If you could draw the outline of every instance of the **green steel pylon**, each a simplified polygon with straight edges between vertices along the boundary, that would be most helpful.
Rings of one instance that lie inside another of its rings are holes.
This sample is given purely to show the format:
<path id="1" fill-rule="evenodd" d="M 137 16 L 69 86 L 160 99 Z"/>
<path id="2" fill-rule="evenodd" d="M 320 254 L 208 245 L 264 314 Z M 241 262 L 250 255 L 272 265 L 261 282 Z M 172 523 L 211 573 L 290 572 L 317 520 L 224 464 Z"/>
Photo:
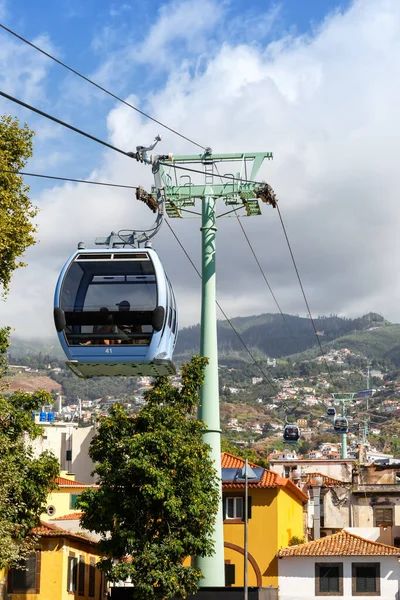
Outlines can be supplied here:
<path id="1" fill-rule="evenodd" d="M 198 199 L 202 203 L 202 280 L 201 333 L 200 354 L 209 358 L 197 416 L 204 421 L 206 428 L 203 438 L 210 448 L 220 486 L 220 501 L 213 534 L 214 555 L 210 557 L 200 557 L 196 559 L 196 565 L 202 572 L 204 577 L 199 584 L 203 587 L 225 587 L 221 468 L 220 422 L 219 399 L 216 299 L 216 249 L 215 245 L 216 223 L 216 202 L 221 199 L 231 209 L 223 217 L 231 213 L 235 215 L 241 209 L 245 211 L 244 216 L 261 215 L 259 199 L 276 207 L 276 198 L 272 189 L 267 183 L 255 183 L 255 179 L 264 160 L 273 158 L 272 153 L 213 154 L 208 148 L 204 155 L 166 156 L 157 156 L 152 159 L 155 185 L 152 191 L 157 194 L 158 201 L 162 200 L 167 215 L 172 218 L 180 218 L 194 214 L 187 209 L 194 206 Z M 225 163 L 239 163 L 240 170 L 234 174 L 229 172 L 229 179 L 222 179 L 221 174 L 225 175 L 224 171 L 216 172 L 216 164 L 221 171 Z M 200 183 L 193 184 L 190 168 L 200 172 L 204 180 Z M 187 172 L 176 168 L 180 166 L 187 168 Z"/>
<path id="2" fill-rule="evenodd" d="M 349 393 L 345 394 L 341 393 L 333 393 L 331 394 L 334 399 L 334 403 L 341 404 L 342 406 L 342 416 L 346 418 L 346 404 L 352 402 L 354 397 L 355 393 Z M 342 441 L 341 446 L 341 459 L 348 459 L 347 448 L 347 434 L 342 432 L 341 437 Z"/>

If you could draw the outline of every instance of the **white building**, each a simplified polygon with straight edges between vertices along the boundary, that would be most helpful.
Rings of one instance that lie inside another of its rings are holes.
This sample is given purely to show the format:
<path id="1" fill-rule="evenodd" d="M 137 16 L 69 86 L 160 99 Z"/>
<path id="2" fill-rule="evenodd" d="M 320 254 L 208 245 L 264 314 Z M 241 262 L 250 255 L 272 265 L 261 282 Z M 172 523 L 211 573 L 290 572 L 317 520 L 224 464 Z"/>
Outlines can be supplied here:
<path id="1" fill-rule="evenodd" d="M 363 538 L 346 530 L 308 543 L 281 549 L 278 553 L 279 596 L 280 600 L 309 600 L 313 598 L 322 599 L 331 596 L 346 598 L 356 597 L 360 600 L 367 600 L 374 596 L 379 596 L 380 600 L 398 600 L 398 583 L 400 575 L 400 567 L 399 563 L 400 549 Z"/>
<path id="2" fill-rule="evenodd" d="M 50 423 L 40 423 L 44 429 L 43 435 L 34 440 L 32 446 L 36 457 L 45 450 L 52 451 L 60 463 L 61 470 L 76 474 L 76 480 L 87 484 L 94 483 L 94 478 L 90 475 L 95 466 L 88 454 L 89 446 L 91 441 L 96 433 L 95 426 L 83 427 L 79 427 L 75 424 L 70 422 L 58 422 Z"/>

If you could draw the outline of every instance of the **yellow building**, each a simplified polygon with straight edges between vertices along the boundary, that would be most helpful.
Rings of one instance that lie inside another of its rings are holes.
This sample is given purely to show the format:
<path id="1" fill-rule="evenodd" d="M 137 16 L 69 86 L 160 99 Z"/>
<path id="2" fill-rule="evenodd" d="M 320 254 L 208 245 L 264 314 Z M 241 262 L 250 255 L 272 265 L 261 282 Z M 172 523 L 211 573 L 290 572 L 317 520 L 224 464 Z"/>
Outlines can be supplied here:
<path id="1" fill-rule="evenodd" d="M 277 553 L 280 548 L 287 547 L 294 536 L 303 537 L 303 505 L 308 502 L 308 497 L 291 480 L 283 478 L 268 470 L 249 463 L 250 467 L 254 469 L 259 479 L 252 481 L 248 480 L 249 509 L 248 516 L 248 585 L 257 587 L 278 586 L 278 564 Z M 244 586 L 244 502 L 245 488 L 243 480 L 237 481 L 238 469 L 244 467 L 245 461 L 228 453 L 221 453 L 224 518 L 224 528 L 225 564 L 231 565 L 229 570 L 233 585 Z"/>
<path id="2" fill-rule="evenodd" d="M 99 558 L 96 542 L 81 534 L 75 534 L 52 525 L 42 522 L 41 527 L 36 530 L 40 535 L 37 551 L 25 561 L 26 570 L 16 569 L 10 569 L 7 574 L 7 599 L 12 600 L 68 600 L 79 597 L 80 600 L 89 600 L 93 598 L 103 598 L 105 583 L 103 575 L 95 566 Z"/>
<path id="3" fill-rule="evenodd" d="M 48 495 L 46 512 L 41 515 L 41 520 L 53 520 L 70 515 L 77 514 L 76 507 L 76 502 L 78 497 L 85 489 L 98 486 L 95 484 L 86 484 L 75 481 L 75 475 L 62 471 L 60 477 L 55 478 L 58 488 Z"/>

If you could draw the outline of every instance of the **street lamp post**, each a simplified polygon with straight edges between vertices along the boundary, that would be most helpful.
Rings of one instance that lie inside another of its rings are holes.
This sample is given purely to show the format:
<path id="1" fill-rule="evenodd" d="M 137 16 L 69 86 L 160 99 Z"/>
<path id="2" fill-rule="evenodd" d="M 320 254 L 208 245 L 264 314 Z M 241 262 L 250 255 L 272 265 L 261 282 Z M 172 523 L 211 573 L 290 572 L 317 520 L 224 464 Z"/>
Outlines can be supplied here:
<path id="1" fill-rule="evenodd" d="M 249 467 L 248 463 L 248 459 L 246 457 L 245 462 L 245 466 L 241 469 L 239 477 L 245 481 L 245 490 L 244 513 L 244 600 L 248 600 L 248 479 L 257 479 L 256 473 Z"/>

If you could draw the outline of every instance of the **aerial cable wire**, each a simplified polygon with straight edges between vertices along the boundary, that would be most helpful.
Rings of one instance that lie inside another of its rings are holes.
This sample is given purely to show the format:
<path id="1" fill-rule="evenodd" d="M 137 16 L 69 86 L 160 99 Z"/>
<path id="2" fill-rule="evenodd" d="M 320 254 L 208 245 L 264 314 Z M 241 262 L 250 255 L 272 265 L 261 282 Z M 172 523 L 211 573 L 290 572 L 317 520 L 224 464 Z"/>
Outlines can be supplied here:
<path id="1" fill-rule="evenodd" d="M 66 182 L 80 183 L 110 187 L 126 189 L 131 189 L 135 190 L 139 189 L 138 186 L 134 186 L 119 184 L 86 180 L 76 179 L 58 176 L 54 176 L 42 174 L 32 173 L 27 172 L 23 171 L 15 171 L 3 169 L 0 169 L 0 173 L 8 173 L 18 175 L 40 178 L 55 180 Z"/>
<path id="2" fill-rule="evenodd" d="M 86 137 L 94 141 L 120 153 L 131 158 L 136 157 L 130 152 L 126 152 L 96 137 L 63 121 L 20 100 L 0 90 L 0 95 L 7 99 L 44 117 L 52 121 Z"/>
<path id="3" fill-rule="evenodd" d="M 242 231 L 260 271 L 263 278 L 279 311 L 289 333 L 294 340 L 298 349 L 299 353 L 303 352 L 302 351 L 294 334 L 289 325 L 285 316 L 275 295 L 260 263 L 249 239 L 241 221 L 238 215 L 236 215 L 237 219 Z"/>
<path id="4" fill-rule="evenodd" d="M 0 23 L 1 28 L 49 58 L 61 66 L 65 68 L 79 77 L 120 102 L 147 118 L 185 140 L 206 151 L 206 147 L 201 145 L 151 116 L 105 88 L 76 70 L 66 64 L 41 48 L 15 32 L 4 25 Z"/>
<path id="5" fill-rule="evenodd" d="M 303 286 L 298 268 L 296 263 L 292 249 L 286 229 L 279 206 L 277 204 L 277 210 L 283 231 L 289 251 L 295 271 L 300 287 L 307 309 L 310 320 L 320 349 L 321 355 L 328 371 L 330 379 L 334 384 L 332 373 L 330 368 L 326 359 L 326 355 L 323 349 L 317 330 L 314 319 L 312 315 L 308 300 Z"/>
<path id="6" fill-rule="evenodd" d="M 245 349 L 248 353 L 252 359 L 255 365 L 260 371 L 265 378 L 268 384 L 275 393 L 280 390 L 258 363 L 256 359 L 253 354 L 244 341 L 236 329 L 233 324 L 224 311 L 218 301 L 215 302 L 217 306 L 236 335 L 239 339 Z M 165 222 L 181 248 L 199 277 L 202 278 L 201 274 L 183 245 L 167 220 Z"/>

